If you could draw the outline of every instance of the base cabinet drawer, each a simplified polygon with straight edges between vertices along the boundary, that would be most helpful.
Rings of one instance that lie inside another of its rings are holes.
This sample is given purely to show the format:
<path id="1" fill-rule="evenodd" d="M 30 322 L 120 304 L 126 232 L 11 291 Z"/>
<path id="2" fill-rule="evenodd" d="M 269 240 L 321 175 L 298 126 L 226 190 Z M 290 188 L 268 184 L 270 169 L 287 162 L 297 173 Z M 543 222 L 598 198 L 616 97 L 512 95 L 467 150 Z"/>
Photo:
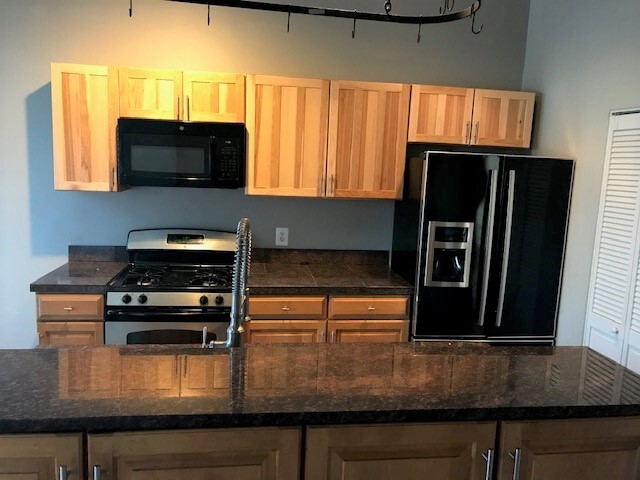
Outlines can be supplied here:
<path id="1" fill-rule="evenodd" d="M 95 479 L 95 472 L 99 469 L 101 478 L 136 479 L 163 479 L 182 480 L 205 479 L 262 480 L 300 480 L 300 451 L 301 433 L 299 428 L 257 428 L 251 429 L 191 430 L 175 431 L 118 433 L 88 436 L 90 478 Z"/>
<path id="2" fill-rule="evenodd" d="M 362 318 L 395 319 L 401 319 L 408 318 L 409 314 L 409 296 L 380 296 L 378 297 L 331 297 L 329 303 L 329 318 L 355 319 Z"/>
<path id="3" fill-rule="evenodd" d="M 104 344 L 104 322 L 83 322 L 75 321 L 73 322 L 38 322 L 37 326 L 39 341 L 39 345 L 43 346 L 74 345 L 100 345 Z"/>
<path id="4" fill-rule="evenodd" d="M 256 296 L 249 299 L 249 313 L 252 318 L 265 319 L 281 319 L 285 318 L 300 319 L 322 319 L 326 317 L 326 312 L 327 298 L 324 296 L 316 296 L 306 297 L 300 296 L 284 297 Z"/>
<path id="5" fill-rule="evenodd" d="M 104 299 L 103 295 L 93 294 L 37 294 L 37 310 L 38 320 L 100 320 L 104 318 Z"/>
<path id="6" fill-rule="evenodd" d="M 245 324 L 245 342 L 253 344 L 282 343 L 321 343 L 326 341 L 326 320 L 257 320 Z"/>

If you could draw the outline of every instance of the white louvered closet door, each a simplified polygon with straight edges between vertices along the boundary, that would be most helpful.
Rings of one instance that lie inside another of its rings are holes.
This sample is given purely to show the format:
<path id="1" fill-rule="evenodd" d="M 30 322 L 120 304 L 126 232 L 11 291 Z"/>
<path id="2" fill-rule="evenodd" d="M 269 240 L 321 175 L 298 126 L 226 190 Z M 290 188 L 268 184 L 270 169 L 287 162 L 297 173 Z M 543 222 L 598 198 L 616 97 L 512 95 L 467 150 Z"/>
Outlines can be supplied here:
<path id="1" fill-rule="evenodd" d="M 640 114 L 613 113 L 611 117 L 604 171 L 590 288 L 584 343 L 600 353 L 626 365 L 627 352 L 633 353 L 636 365 L 640 370 L 640 280 L 638 238 L 638 229 L 640 205 Z M 635 345 L 628 342 L 631 332 L 635 332 Z"/>

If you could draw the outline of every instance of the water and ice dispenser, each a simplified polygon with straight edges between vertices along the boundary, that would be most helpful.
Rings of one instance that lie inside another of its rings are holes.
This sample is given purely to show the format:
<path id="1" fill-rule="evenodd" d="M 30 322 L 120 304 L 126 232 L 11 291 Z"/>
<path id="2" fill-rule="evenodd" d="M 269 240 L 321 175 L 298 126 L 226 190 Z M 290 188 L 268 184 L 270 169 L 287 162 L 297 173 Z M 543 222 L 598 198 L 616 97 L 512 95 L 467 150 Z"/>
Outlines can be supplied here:
<path id="1" fill-rule="evenodd" d="M 427 267 L 425 271 L 424 285 L 435 287 L 449 287 L 464 288 L 469 286 L 470 265 L 473 241 L 474 222 L 452 222 L 430 221 L 428 225 L 427 256 Z"/>

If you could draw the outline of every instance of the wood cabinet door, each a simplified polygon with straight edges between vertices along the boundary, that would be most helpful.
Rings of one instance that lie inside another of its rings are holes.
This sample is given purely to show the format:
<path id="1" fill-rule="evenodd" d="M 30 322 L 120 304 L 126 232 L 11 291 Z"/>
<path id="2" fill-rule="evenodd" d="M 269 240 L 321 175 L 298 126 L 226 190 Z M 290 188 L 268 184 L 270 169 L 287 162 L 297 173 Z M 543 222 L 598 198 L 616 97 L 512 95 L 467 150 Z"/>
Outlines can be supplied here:
<path id="1" fill-rule="evenodd" d="M 472 115 L 473 109 L 474 89 L 426 85 L 411 85 L 411 97 L 408 142 L 416 142 L 467 145 L 470 141 Z"/>
<path id="2" fill-rule="evenodd" d="M 38 322 L 37 327 L 39 339 L 39 345 L 47 346 L 80 345 L 100 345 L 104 344 L 104 322 L 90 322 L 74 321 L 72 322 Z"/>
<path id="3" fill-rule="evenodd" d="M 178 397 L 180 393 L 179 361 L 176 355 L 124 355 L 120 355 L 121 368 L 121 396 L 126 397 Z"/>
<path id="4" fill-rule="evenodd" d="M 61 399 L 99 399 L 118 398 L 120 389 L 120 365 L 119 350 L 111 347 L 85 349 L 81 348 L 58 348 L 58 376 L 59 394 Z"/>
<path id="5" fill-rule="evenodd" d="M 247 194 L 323 197 L 325 177 L 329 98 L 329 82 L 325 80 L 249 75 L 247 79 L 247 115 L 246 122 L 248 138 Z"/>
<path id="6" fill-rule="evenodd" d="M 492 477 L 485 475 L 489 465 L 482 456 L 494 448 L 496 426 L 495 422 L 467 422 L 461 423 L 418 425 L 379 425 L 308 428 L 306 452 L 305 480 L 387 480 L 391 479 L 414 480 L 481 480 Z"/>
<path id="7" fill-rule="evenodd" d="M 60 434 L 56 435 L 44 434 L 36 435 L 0 435 L 0 480 L 55 480 L 59 479 L 60 468 L 66 469 L 69 480 L 79 480 L 83 479 L 82 464 L 82 434 Z"/>
<path id="8" fill-rule="evenodd" d="M 253 320 L 245 325 L 245 339 L 246 343 L 258 344 L 273 343 L 320 343 L 325 342 L 326 336 L 326 320 Z"/>
<path id="9" fill-rule="evenodd" d="M 621 418 L 616 419 L 558 420 L 522 422 L 503 422 L 501 428 L 501 443 L 498 467 L 498 479 L 543 480 L 553 479 L 572 480 L 600 480 L 605 479 L 634 480 L 640 478 L 640 418 Z"/>
<path id="10" fill-rule="evenodd" d="M 212 397 L 225 397 L 229 395 L 230 363 L 229 355 L 225 353 L 219 354 L 208 353 L 199 355 L 185 355 L 180 358 L 181 364 L 180 396 L 185 397 L 203 396 Z"/>
<path id="11" fill-rule="evenodd" d="M 408 320 L 379 320 L 329 320 L 327 325 L 328 341 L 336 343 L 383 343 L 406 342 L 408 339 Z"/>
<path id="12" fill-rule="evenodd" d="M 52 63 L 51 68 L 51 89 L 54 161 L 54 187 L 58 190 L 117 191 L 115 170 L 116 166 L 115 131 L 118 115 L 118 89 L 117 70 L 110 67 Z"/>
<path id="13" fill-rule="evenodd" d="M 183 117 L 188 121 L 237 122 L 242 124 L 245 120 L 245 77 L 241 74 L 209 73 L 202 72 L 183 72 L 183 87 L 185 107 L 185 113 Z"/>
<path id="14" fill-rule="evenodd" d="M 104 318 L 104 295 L 100 294 L 36 294 L 37 308 L 37 316 L 38 320 L 100 320 Z"/>
<path id="15" fill-rule="evenodd" d="M 182 113 L 183 106 L 181 101 L 182 91 L 182 72 L 171 70 L 156 70 L 125 68 L 119 68 L 119 116 L 124 117 L 177 120 L 183 118 Z"/>
<path id="16" fill-rule="evenodd" d="M 88 441 L 89 459 L 89 471 L 99 464 L 102 476 L 119 480 L 183 480 L 206 479 L 227 480 L 300 480 L 300 432 L 299 428 L 262 428 L 256 429 L 193 430 L 154 432 L 117 433 L 104 435 L 89 435 Z"/>
<path id="17" fill-rule="evenodd" d="M 328 178 L 327 197 L 376 198 L 401 198 L 404 171 L 410 94 L 410 85 L 364 82 L 331 81 L 328 160 L 327 169 Z"/>
<path id="18" fill-rule="evenodd" d="M 525 92 L 489 90 L 476 89 L 475 94 L 473 114 L 473 131 L 471 145 L 483 145 L 526 148 L 530 147 L 535 98 L 535 93 Z"/>

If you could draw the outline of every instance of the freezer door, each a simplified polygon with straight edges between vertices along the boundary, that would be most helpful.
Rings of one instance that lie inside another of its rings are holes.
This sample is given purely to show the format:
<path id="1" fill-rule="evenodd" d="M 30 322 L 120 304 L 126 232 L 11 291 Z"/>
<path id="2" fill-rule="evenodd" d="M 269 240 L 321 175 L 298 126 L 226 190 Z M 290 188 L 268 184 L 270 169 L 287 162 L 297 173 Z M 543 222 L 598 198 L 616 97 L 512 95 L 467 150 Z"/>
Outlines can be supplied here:
<path id="1" fill-rule="evenodd" d="M 574 161 L 531 157 L 504 157 L 501 185 L 501 200 L 499 249 L 490 287 L 490 295 L 495 295 L 495 319 L 490 323 L 489 337 L 522 339 L 532 337 L 554 338 L 555 334 L 556 317 L 561 279 Z"/>
<path id="2" fill-rule="evenodd" d="M 427 168 L 420 236 L 419 267 L 416 280 L 416 294 L 413 312 L 413 337 L 419 339 L 449 339 L 484 338 L 486 322 L 484 313 L 488 292 L 486 288 L 488 277 L 492 240 L 495 229 L 493 221 L 499 190 L 499 157 L 458 153 L 430 153 L 427 159 Z"/>

